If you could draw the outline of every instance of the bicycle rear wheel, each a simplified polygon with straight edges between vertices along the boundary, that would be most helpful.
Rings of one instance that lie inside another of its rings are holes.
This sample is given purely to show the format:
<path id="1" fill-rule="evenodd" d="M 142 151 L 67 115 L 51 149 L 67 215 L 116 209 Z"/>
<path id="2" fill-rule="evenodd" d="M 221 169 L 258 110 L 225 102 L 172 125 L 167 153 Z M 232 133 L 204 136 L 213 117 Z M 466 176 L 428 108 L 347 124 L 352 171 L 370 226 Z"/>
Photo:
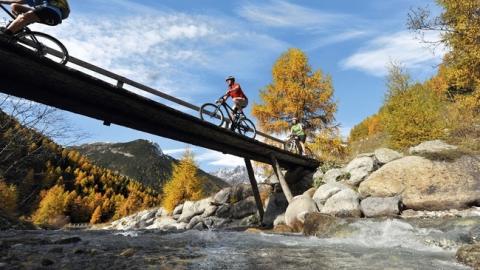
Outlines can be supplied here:
<path id="1" fill-rule="evenodd" d="M 239 121 L 237 128 L 238 133 L 249 138 L 254 139 L 256 135 L 256 130 L 255 126 L 251 120 L 244 118 Z"/>
<path id="2" fill-rule="evenodd" d="M 300 154 L 300 151 L 299 146 L 295 141 L 294 139 L 290 139 L 286 141 L 284 145 L 284 149 L 295 154 Z"/>
<path id="3" fill-rule="evenodd" d="M 219 106 L 216 105 L 211 103 L 207 103 L 202 105 L 199 112 L 200 112 L 200 118 L 205 121 L 213 124 L 217 126 L 222 126 L 222 125 L 224 121 L 224 116 L 222 111 Z"/>
<path id="4" fill-rule="evenodd" d="M 46 34 L 40 32 L 28 31 L 17 34 L 16 37 L 18 40 L 17 44 L 22 46 L 35 52 L 38 56 L 47 58 L 51 60 L 60 64 L 64 65 L 68 62 L 69 56 L 68 52 L 65 46 L 59 41 L 55 38 Z"/>

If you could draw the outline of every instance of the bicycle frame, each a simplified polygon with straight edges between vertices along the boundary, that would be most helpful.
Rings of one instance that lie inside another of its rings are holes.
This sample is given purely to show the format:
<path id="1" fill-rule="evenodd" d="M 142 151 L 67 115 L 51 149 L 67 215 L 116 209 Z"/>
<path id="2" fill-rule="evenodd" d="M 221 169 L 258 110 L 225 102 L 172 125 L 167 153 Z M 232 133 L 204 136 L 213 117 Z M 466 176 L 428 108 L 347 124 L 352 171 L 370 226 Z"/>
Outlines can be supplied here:
<path id="1" fill-rule="evenodd" d="M 234 111 L 232 107 L 228 105 L 225 99 L 222 98 L 225 96 L 223 96 L 218 99 L 224 101 L 219 105 L 222 106 L 227 113 L 229 119 L 233 126 L 237 124 L 232 117 L 233 113 L 234 115 L 233 111 Z M 237 110 L 237 114 L 240 115 L 242 115 L 246 117 L 243 112 L 244 111 L 238 112 Z M 238 117 L 236 120 L 238 121 Z"/>

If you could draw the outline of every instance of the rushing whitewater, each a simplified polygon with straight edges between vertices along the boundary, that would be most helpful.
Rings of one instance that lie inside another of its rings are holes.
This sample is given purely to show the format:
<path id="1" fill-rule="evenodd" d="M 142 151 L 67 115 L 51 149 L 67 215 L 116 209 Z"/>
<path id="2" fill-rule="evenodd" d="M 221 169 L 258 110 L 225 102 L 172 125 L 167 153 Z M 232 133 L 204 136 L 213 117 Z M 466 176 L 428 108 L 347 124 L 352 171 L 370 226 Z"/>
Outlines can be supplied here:
<path id="1" fill-rule="evenodd" d="M 454 256 L 456 251 L 461 245 L 469 242 L 477 236 L 471 235 L 480 224 L 480 218 L 451 218 L 449 219 L 417 219 L 408 221 L 396 219 L 375 220 L 365 219 L 356 221 L 336 231 L 334 236 L 327 238 L 306 237 L 299 234 L 280 235 L 278 234 L 230 231 L 198 231 L 194 230 L 172 233 L 149 230 L 123 231 L 9 231 L 0 232 L 0 263 L 6 268 L 35 268 L 48 264 L 49 269 L 116 269 L 120 268 L 151 269 L 340 269 L 471 269 L 456 262 Z"/>

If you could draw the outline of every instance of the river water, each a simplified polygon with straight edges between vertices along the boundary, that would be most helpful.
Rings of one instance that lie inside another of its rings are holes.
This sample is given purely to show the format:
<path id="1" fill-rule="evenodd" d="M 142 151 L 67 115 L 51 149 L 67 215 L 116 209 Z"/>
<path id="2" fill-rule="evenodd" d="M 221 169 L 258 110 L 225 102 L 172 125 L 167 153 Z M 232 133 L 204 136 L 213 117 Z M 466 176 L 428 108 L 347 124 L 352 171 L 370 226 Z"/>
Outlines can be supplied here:
<path id="1" fill-rule="evenodd" d="M 284 235 L 261 232 L 211 231 L 187 231 L 179 233 L 164 233 L 156 231 L 12 231 L 0 232 L 0 269 L 29 269 L 33 268 L 58 269 L 247 269 L 420 269 L 471 269 L 456 262 L 454 256 L 457 249 L 462 245 L 471 241 L 480 224 L 480 218 L 454 218 L 456 219 L 418 220 L 407 221 L 395 219 L 377 220 L 361 219 L 339 230 L 331 237 L 323 239 L 296 234 Z M 57 240 L 68 240 L 76 236 L 80 238 L 72 243 L 59 244 Z"/>

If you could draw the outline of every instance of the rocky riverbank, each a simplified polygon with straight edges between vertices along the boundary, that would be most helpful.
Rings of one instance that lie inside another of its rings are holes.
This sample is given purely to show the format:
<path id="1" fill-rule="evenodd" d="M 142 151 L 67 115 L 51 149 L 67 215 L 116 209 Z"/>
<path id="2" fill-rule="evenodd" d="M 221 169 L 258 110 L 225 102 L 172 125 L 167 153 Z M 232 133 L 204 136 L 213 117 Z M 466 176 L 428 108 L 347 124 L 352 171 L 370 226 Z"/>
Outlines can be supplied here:
<path id="1" fill-rule="evenodd" d="M 295 197 L 288 207 L 285 213 L 284 223 L 296 231 L 302 231 L 306 213 L 319 213 L 339 218 L 382 217 L 401 217 L 405 218 L 426 215 L 443 215 L 454 214 L 459 211 L 480 204 L 480 156 L 465 153 L 452 146 L 440 141 L 430 141 L 411 148 L 408 156 L 389 149 L 379 149 L 372 153 L 359 155 L 344 167 L 331 169 L 324 173 L 317 171 L 313 180 L 317 183 L 318 188 L 310 190 L 299 196 Z M 479 211 L 474 208 L 466 211 L 474 215 Z"/>
<path id="2" fill-rule="evenodd" d="M 197 201 L 187 201 L 177 206 L 172 213 L 168 213 L 161 207 L 145 210 L 138 213 L 113 222 L 102 229 L 110 230 L 126 230 L 155 229 L 165 231 L 180 231 L 192 229 L 200 230 L 230 228 L 235 227 L 249 227 L 261 225 L 257 207 L 250 184 L 241 184 L 233 187 L 224 188 L 213 196 Z M 271 185 L 260 185 L 259 187 L 261 194 L 269 194 L 273 191 Z M 277 210 L 278 215 L 287 207 L 286 199 L 283 203 L 283 209 Z"/>

